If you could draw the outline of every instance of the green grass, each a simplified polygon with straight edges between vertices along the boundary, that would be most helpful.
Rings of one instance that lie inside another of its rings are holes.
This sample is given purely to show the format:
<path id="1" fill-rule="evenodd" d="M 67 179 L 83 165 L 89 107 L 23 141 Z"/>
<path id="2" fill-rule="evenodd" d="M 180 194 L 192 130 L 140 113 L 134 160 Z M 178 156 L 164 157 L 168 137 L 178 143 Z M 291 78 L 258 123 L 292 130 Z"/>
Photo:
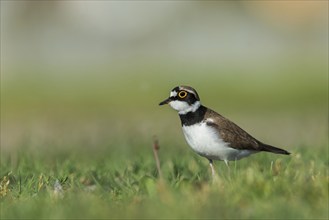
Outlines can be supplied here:
<path id="1" fill-rule="evenodd" d="M 1 172 L 1 218 L 134 218 L 260 218 L 305 219 L 328 218 L 328 160 L 325 148 L 300 147 L 290 156 L 286 156 L 263 153 L 230 164 L 230 173 L 223 163 L 217 162 L 218 180 L 212 181 L 210 171 L 206 160 L 194 154 L 187 148 L 183 151 L 179 149 L 175 155 L 172 150 L 166 153 L 163 145 L 160 151 L 160 156 L 164 181 L 159 181 L 150 143 L 149 149 L 138 145 L 142 152 L 136 153 L 134 159 L 125 159 L 124 155 L 115 155 L 109 150 L 105 150 L 93 154 L 87 153 L 79 153 L 67 150 L 64 154 L 57 154 L 47 155 L 45 151 L 36 156 L 22 151 L 19 156 L 19 160 L 15 162 L 9 157 L 2 157 Z M 57 180 L 63 189 L 56 193 L 55 186 Z"/>
<path id="2" fill-rule="evenodd" d="M 7 73 L 1 75 L 1 190 L 1 219 L 37 218 L 138 218 L 145 219 L 173 218 L 272 219 L 328 219 L 328 184 L 329 180 L 328 141 L 328 106 L 327 67 L 298 63 L 286 66 L 278 65 L 278 69 L 264 68 L 248 71 L 238 66 L 225 69 L 211 66 L 188 66 L 156 64 L 139 65 L 129 64 L 127 68 L 106 67 L 102 70 L 93 68 L 73 73 L 58 71 L 22 69 L 13 74 Z M 184 141 L 177 115 L 169 106 L 159 108 L 158 103 L 168 96 L 170 88 L 180 84 L 188 84 L 197 88 L 203 103 L 232 120 L 260 140 L 291 151 L 292 155 L 288 156 L 262 153 L 230 164 L 230 173 L 223 162 L 216 162 L 216 168 L 219 174 L 218 180 L 213 182 L 207 160 L 193 153 Z M 164 181 L 159 181 L 152 150 L 152 135 L 157 135 L 160 141 L 160 158 Z"/>

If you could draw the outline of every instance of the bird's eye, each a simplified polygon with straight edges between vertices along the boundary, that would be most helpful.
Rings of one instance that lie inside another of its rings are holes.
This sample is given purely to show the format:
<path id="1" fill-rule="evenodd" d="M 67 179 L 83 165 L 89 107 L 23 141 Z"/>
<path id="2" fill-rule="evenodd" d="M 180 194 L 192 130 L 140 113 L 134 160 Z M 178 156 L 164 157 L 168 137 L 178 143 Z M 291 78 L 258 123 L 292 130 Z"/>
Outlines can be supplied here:
<path id="1" fill-rule="evenodd" d="M 178 94 L 179 98 L 183 99 L 184 98 L 187 96 L 187 92 L 185 91 L 180 91 Z"/>

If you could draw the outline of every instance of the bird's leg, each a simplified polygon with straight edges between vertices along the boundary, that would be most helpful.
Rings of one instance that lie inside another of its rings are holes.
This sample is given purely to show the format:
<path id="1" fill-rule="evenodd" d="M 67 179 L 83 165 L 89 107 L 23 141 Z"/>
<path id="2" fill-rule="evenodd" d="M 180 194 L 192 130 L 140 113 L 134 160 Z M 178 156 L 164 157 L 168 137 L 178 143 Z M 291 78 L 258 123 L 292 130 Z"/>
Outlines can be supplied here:
<path id="1" fill-rule="evenodd" d="M 215 170 L 213 165 L 213 161 L 211 159 L 207 159 L 209 160 L 209 164 L 211 169 L 213 179 L 215 176 Z"/>
<path id="2" fill-rule="evenodd" d="M 231 169 L 230 171 L 229 161 L 228 160 L 224 160 L 225 163 L 228 169 L 229 177 L 231 177 Z"/>

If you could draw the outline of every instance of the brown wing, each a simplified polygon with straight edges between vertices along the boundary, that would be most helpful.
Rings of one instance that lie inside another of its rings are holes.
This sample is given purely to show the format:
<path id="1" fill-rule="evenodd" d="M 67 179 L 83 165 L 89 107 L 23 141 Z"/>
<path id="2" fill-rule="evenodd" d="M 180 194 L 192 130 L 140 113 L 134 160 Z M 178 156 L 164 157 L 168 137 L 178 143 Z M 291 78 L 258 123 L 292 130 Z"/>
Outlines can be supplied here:
<path id="1" fill-rule="evenodd" d="M 262 147 L 263 144 L 256 139 L 254 138 L 241 128 L 237 125 L 232 122 L 219 114 L 209 109 L 208 110 L 205 116 L 206 118 L 210 118 L 214 121 L 209 121 L 208 120 L 207 125 L 212 126 L 218 130 L 221 137 L 224 141 L 230 143 L 230 147 L 237 149 L 243 149 L 261 151 L 263 150 Z"/>

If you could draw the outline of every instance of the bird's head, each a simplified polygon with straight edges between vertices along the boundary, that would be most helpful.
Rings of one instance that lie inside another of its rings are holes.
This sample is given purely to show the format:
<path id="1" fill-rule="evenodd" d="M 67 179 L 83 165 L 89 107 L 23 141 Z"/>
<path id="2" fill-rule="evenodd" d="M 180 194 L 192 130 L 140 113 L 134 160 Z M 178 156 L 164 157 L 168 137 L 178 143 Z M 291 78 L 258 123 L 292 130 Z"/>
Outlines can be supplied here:
<path id="1" fill-rule="evenodd" d="M 180 114 L 186 114 L 190 112 L 194 112 L 200 107 L 201 103 L 200 104 L 200 99 L 196 91 L 196 90 L 189 86 L 178 86 L 173 89 L 172 89 L 168 98 L 158 104 L 161 105 L 168 104 Z"/>

